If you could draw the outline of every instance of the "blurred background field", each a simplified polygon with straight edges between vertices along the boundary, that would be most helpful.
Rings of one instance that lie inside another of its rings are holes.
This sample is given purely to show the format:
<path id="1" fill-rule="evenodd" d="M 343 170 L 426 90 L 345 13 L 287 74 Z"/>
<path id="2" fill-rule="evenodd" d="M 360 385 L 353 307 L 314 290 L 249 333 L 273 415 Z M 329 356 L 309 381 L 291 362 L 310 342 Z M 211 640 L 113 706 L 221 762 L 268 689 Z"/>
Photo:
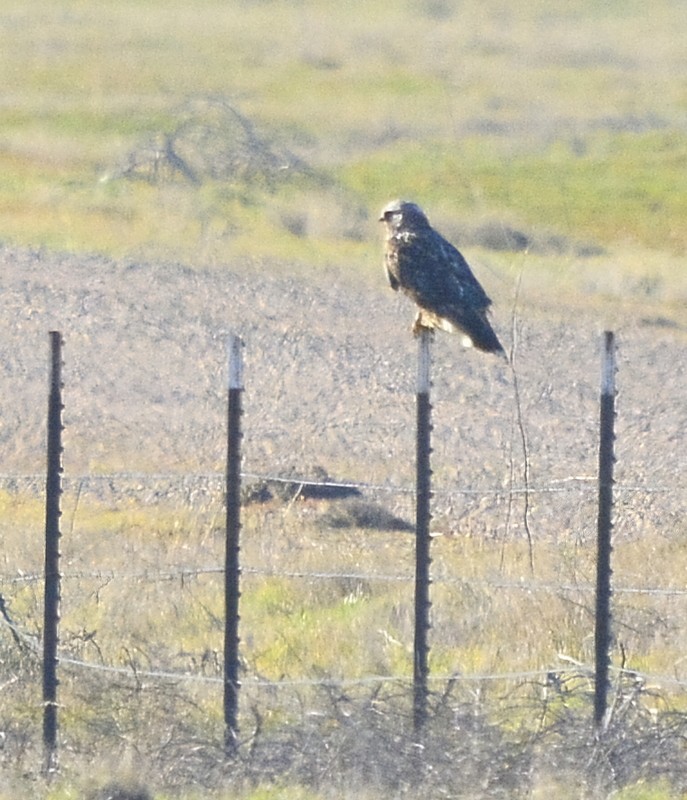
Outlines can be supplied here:
<path id="1" fill-rule="evenodd" d="M 407 0 L 398 3 L 261 0 L 133 2 L 0 3 L 0 312 L 1 596 L 6 616 L 0 628 L 0 797 L 105 798 L 107 785 L 138 786 L 156 798 L 293 798 L 463 797 L 658 800 L 685 796 L 685 391 L 687 203 L 687 6 L 682 2 L 527 2 Z M 412 666 L 412 522 L 414 358 L 410 304 L 389 291 L 382 274 L 378 209 L 396 195 L 412 198 L 466 255 L 494 301 L 494 324 L 515 359 L 521 394 L 518 410 L 508 369 L 438 336 L 434 348 L 433 693 L 426 775 L 414 774 L 407 685 Z M 244 508 L 242 752 L 228 767 L 221 751 L 222 492 L 227 334 L 244 337 L 246 364 L 244 469 L 253 478 L 329 475 L 361 486 L 362 498 L 342 503 L 273 496 Z M 65 471 L 60 775 L 48 782 L 40 773 L 41 542 L 48 329 L 65 333 Z M 609 326 L 619 335 L 619 368 L 612 724 L 606 742 L 593 740 L 590 719 L 599 334 Z"/>
<path id="2" fill-rule="evenodd" d="M 173 258 L 196 264 L 223 263 L 244 255 L 344 267 L 360 279 L 377 259 L 375 213 L 391 196 L 410 196 L 459 234 L 467 246 L 528 249 L 547 255 L 547 271 L 610 250 L 619 254 L 614 270 L 671 279 L 686 246 L 684 174 L 687 158 L 685 75 L 687 47 L 678 32 L 687 15 L 682 2 L 658 2 L 647 12 L 634 3 L 588 2 L 576 5 L 531 1 L 514 10 L 501 2 L 404 1 L 389 8 L 373 2 L 246 2 L 55 3 L 6 4 L 2 13 L 0 156 L 2 168 L 0 234 L 6 241 L 117 255 Z M 659 250 L 666 258 L 645 267 L 645 252 Z M 517 230 L 511 245 L 493 230 Z"/>

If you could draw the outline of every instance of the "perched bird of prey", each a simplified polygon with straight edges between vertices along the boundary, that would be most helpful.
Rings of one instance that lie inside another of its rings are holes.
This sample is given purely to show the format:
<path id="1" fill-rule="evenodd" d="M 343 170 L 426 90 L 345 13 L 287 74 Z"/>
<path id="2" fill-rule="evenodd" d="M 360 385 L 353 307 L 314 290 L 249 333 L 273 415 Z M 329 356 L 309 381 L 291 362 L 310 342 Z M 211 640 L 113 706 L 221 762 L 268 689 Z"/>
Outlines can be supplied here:
<path id="1" fill-rule="evenodd" d="M 450 332 L 461 331 L 477 349 L 484 351 L 503 354 L 504 350 L 487 318 L 487 311 L 491 301 L 473 274 L 467 262 L 458 250 L 432 228 L 425 214 L 419 206 L 411 202 L 396 200 L 388 204 L 381 212 L 380 220 L 386 224 L 385 267 L 391 289 L 402 290 L 420 307 L 412 328 L 417 335 L 422 328 L 439 328 Z"/>

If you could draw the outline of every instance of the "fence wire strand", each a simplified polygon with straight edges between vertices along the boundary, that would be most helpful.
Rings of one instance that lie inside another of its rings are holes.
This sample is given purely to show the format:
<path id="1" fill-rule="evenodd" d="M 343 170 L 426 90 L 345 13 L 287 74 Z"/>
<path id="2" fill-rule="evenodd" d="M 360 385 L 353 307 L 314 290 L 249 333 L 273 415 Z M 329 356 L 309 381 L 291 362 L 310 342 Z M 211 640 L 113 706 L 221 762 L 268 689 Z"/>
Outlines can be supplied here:
<path id="1" fill-rule="evenodd" d="M 552 480 L 548 485 L 495 487 L 463 487 L 447 489 L 439 487 L 433 489 L 433 495 L 446 497 L 459 496 L 476 496 L 505 498 L 519 495 L 569 493 L 595 493 L 597 477 L 593 476 L 571 476 Z M 216 482 L 220 491 L 227 476 L 220 472 L 194 473 L 158 473 L 120 472 L 116 473 L 69 476 L 65 474 L 62 480 L 64 491 L 82 489 L 92 483 L 112 483 L 137 481 L 149 485 L 156 483 L 179 483 L 180 488 L 186 488 L 192 482 Z M 362 491 L 412 495 L 415 491 L 414 486 L 400 486 L 353 481 L 320 480 L 305 476 L 273 474 L 247 471 L 241 473 L 242 480 L 289 485 L 335 489 L 356 489 Z M 635 493 L 658 494 L 685 491 L 687 487 L 676 486 L 672 487 L 618 483 L 614 484 L 614 491 L 620 493 Z M 22 483 L 42 485 L 45 476 L 37 474 L 0 474 L 0 484 L 13 488 Z"/>
<path id="2" fill-rule="evenodd" d="M 552 675 L 593 679 L 594 667 L 560 655 L 561 660 L 573 662 L 571 666 L 556 665 L 543 668 L 495 673 L 457 673 L 438 675 L 430 674 L 427 679 L 434 684 L 462 682 L 469 683 L 494 682 L 521 682 L 548 678 Z M 389 683 L 412 685 L 412 676 L 385 675 L 370 675 L 357 678 L 283 678 L 275 681 L 247 676 L 242 678 L 241 684 L 243 688 L 262 688 L 275 689 L 293 687 L 332 687 L 341 688 Z M 144 678 L 218 685 L 223 684 L 223 678 L 204 675 L 195 673 L 122 667 L 85 661 L 61 655 L 58 663 L 75 669 L 120 675 L 133 678 Z M 674 686 L 687 689 L 687 680 L 675 676 L 646 673 L 638 670 L 611 666 L 610 670 L 618 679 L 627 678 L 645 686 L 652 685 Z"/>
<path id="3" fill-rule="evenodd" d="M 176 581 L 206 575 L 224 575 L 224 568 L 220 566 L 198 567 L 182 567 L 158 571 L 146 570 L 127 572 L 102 570 L 98 571 L 69 571 L 62 574 L 62 580 L 98 580 L 102 581 L 125 580 L 157 582 Z M 595 591 L 594 584 L 541 582 L 532 580 L 520 581 L 456 578 L 434 574 L 432 584 L 462 586 L 469 588 L 499 589 L 530 592 L 563 593 L 590 593 Z M 241 573 L 248 576 L 313 580 L 341 580 L 398 583 L 413 581 L 413 574 L 397 574 L 293 570 L 282 570 L 252 567 L 241 567 Z M 667 587 L 620 586 L 613 587 L 614 594 L 678 597 L 687 597 L 687 589 Z M 0 575 L 0 584 L 40 583 L 44 577 L 38 573 L 22 575 Z"/>

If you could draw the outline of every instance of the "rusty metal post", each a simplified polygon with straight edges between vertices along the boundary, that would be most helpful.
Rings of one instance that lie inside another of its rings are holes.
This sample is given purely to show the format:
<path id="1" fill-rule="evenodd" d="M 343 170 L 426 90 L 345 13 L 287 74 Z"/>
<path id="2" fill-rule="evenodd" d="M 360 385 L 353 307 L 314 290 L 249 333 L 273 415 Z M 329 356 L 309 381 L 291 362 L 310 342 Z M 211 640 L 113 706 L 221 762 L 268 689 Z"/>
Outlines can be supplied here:
<path id="1" fill-rule="evenodd" d="M 416 471 L 416 546 L 413 696 L 413 722 L 415 735 L 418 739 L 427 720 L 429 665 L 428 667 L 430 616 L 431 603 L 429 598 L 430 580 L 430 529 L 431 469 L 430 465 L 431 443 L 431 429 L 430 376 L 432 331 L 422 328 L 418 342 L 418 365 L 416 411 L 417 416 Z"/>
<path id="2" fill-rule="evenodd" d="M 224 686 L 225 752 L 229 755 L 235 752 L 238 742 L 238 701 L 240 685 L 239 672 L 239 632 L 240 564 L 239 559 L 240 547 L 241 429 L 242 402 L 242 341 L 238 336 L 231 336 L 229 343 L 228 423 L 227 432 L 226 501 L 225 596 Z"/>
<path id="3" fill-rule="evenodd" d="M 47 467 L 45 523 L 44 608 L 43 641 L 43 738 L 46 772 L 54 771 L 57 766 L 57 692 L 58 680 L 57 676 L 60 606 L 60 529 L 62 482 L 62 379 L 61 375 L 62 361 L 62 338 L 59 332 L 53 331 L 49 333 L 51 346 L 51 362 L 47 428 Z"/>
<path id="4" fill-rule="evenodd" d="M 614 472 L 614 432 L 616 387 L 615 382 L 616 366 L 614 334 L 608 330 L 604 334 L 604 345 L 602 357 L 600 404 L 600 433 L 598 489 L 597 562 L 595 625 L 595 674 L 594 721 L 597 731 L 602 730 L 606 720 L 609 674 L 611 627 L 611 546 Z"/>

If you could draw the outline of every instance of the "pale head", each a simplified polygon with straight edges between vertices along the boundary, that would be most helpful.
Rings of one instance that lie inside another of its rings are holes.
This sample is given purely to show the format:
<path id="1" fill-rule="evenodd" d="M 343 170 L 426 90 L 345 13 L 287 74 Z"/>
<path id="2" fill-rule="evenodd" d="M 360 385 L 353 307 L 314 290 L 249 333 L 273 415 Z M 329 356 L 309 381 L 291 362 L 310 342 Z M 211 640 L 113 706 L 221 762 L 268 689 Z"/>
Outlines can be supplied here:
<path id="1" fill-rule="evenodd" d="M 379 220 L 385 223 L 391 232 L 404 228 L 411 229 L 430 225 L 428 219 L 420 207 L 416 204 L 412 202 L 403 200 L 394 200 L 387 204 L 382 210 Z"/>

